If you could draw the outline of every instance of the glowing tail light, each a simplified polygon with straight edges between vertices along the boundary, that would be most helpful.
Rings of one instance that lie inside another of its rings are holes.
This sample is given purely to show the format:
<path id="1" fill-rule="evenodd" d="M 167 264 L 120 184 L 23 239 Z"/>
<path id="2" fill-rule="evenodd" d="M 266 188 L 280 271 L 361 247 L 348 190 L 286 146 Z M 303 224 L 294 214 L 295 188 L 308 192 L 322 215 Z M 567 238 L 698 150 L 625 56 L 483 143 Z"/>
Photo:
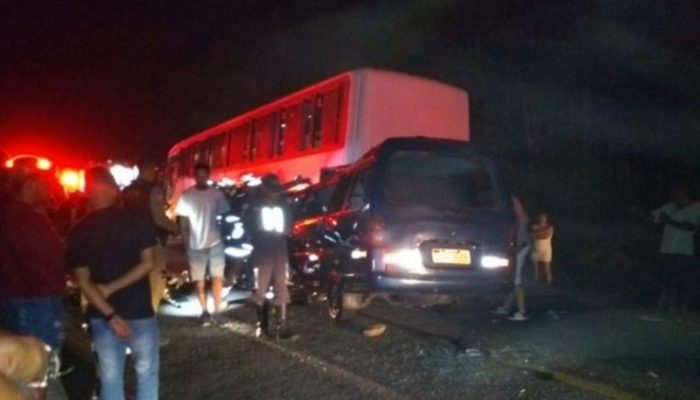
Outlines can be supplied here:
<path id="1" fill-rule="evenodd" d="M 368 233 L 369 245 L 373 247 L 383 247 L 385 244 L 385 223 L 383 219 L 375 216 L 371 218 L 368 222 Z"/>

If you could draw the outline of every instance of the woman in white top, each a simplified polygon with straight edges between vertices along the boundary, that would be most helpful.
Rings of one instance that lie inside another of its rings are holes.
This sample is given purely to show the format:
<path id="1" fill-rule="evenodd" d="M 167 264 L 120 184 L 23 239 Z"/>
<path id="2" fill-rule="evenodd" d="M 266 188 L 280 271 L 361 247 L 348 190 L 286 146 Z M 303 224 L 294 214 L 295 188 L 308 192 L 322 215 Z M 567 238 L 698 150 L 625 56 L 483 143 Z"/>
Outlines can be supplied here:
<path id="1" fill-rule="evenodd" d="M 552 257 L 552 239 L 554 232 L 553 226 L 549 223 L 549 219 L 547 213 L 541 213 L 536 216 L 533 223 L 530 227 L 530 234 L 532 246 L 531 256 L 534 267 L 534 280 L 538 281 L 539 270 L 543 269 L 547 284 L 552 284 L 553 278 L 551 265 Z"/>

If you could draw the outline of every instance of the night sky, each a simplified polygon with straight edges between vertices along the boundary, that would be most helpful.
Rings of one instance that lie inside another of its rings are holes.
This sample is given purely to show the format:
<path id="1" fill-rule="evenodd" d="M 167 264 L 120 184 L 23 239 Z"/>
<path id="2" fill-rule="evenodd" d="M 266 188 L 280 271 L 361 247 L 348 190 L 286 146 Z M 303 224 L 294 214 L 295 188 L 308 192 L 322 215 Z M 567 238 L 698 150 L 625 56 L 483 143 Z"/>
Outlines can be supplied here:
<path id="1" fill-rule="evenodd" d="M 614 125 L 627 136 L 652 125 L 656 131 L 673 130 L 672 147 L 687 147 L 678 157 L 691 157 L 697 145 L 700 97 L 700 11 L 697 1 L 603 0 L 581 2 L 541 1 L 272 1 L 236 1 L 132 2 L 120 1 L 76 2 L 19 2 L 3 7 L 0 25 L 0 148 L 10 153 L 41 152 L 64 162 L 128 158 L 140 155 L 164 158 L 167 149 L 180 139 L 252 107 L 342 71 L 365 66 L 398 70 L 442 80 L 465 88 L 472 97 L 474 137 L 489 134 L 489 129 L 508 130 L 497 122 L 515 92 L 535 97 L 543 115 L 550 115 L 548 102 L 584 96 L 594 109 L 613 110 L 610 117 L 594 115 L 595 124 Z"/>

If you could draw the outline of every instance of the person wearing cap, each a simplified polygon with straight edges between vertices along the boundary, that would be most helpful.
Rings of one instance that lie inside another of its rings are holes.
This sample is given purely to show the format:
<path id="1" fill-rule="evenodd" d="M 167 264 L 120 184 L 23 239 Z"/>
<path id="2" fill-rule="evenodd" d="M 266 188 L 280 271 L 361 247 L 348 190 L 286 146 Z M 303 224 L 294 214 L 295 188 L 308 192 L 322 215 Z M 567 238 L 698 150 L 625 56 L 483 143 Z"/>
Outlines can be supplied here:
<path id="1" fill-rule="evenodd" d="M 287 306 L 290 301 L 290 295 L 287 287 L 288 249 L 288 238 L 290 222 L 290 215 L 284 195 L 277 176 L 272 174 L 264 176 L 258 192 L 251 201 L 250 207 L 247 211 L 249 224 L 253 225 L 251 231 L 251 237 L 253 248 L 252 263 L 257 270 L 257 284 L 253 296 L 252 301 L 256 307 L 258 320 L 256 326 L 256 336 L 269 336 L 266 304 L 268 289 L 272 283 L 274 297 L 272 302 L 276 308 L 277 325 L 276 338 L 284 340 L 292 339 L 298 337 L 289 328 L 287 322 Z"/>
<path id="2" fill-rule="evenodd" d="M 152 307 L 148 275 L 154 267 L 154 252 L 155 240 L 151 223 L 128 212 L 118 205 L 119 189 L 109 171 L 101 167 L 93 167 L 86 172 L 85 185 L 91 211 L 71 230 L 68 240 L 68 265 L 72 270 L 74 279 L 89 303 L 86 315 L 89 324 L 93 346 L 97 357 L 97 371 L 100 382 L 100 400 L 124 399 L 124 370 L 127 346 L 132 351 L 137 381 L 137 400 L 150 400 L 158 398 L 159 380 L 159 331 Z"/>

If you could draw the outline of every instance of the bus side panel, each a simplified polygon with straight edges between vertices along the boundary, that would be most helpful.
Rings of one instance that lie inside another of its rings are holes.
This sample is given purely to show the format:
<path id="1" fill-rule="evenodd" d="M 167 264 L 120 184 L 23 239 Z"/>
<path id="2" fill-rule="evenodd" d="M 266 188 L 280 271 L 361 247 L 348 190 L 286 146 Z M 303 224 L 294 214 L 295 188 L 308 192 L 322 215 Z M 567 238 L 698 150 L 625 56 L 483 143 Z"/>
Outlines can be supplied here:
<path id="1" fill-rule="evenodd" d="M 430 80 L 391 72 L 372 70 L 361 70 L 358 98 L 354 105 L 358 116 L 356 131 L 352 133 L 360 148 L 353 148 L 349 155 L 350 161 L 354 161 L 367 151 L 390 137 L 423 136 L 465 140 L 469 140 L 468 94 L 463 90 Z"/>

